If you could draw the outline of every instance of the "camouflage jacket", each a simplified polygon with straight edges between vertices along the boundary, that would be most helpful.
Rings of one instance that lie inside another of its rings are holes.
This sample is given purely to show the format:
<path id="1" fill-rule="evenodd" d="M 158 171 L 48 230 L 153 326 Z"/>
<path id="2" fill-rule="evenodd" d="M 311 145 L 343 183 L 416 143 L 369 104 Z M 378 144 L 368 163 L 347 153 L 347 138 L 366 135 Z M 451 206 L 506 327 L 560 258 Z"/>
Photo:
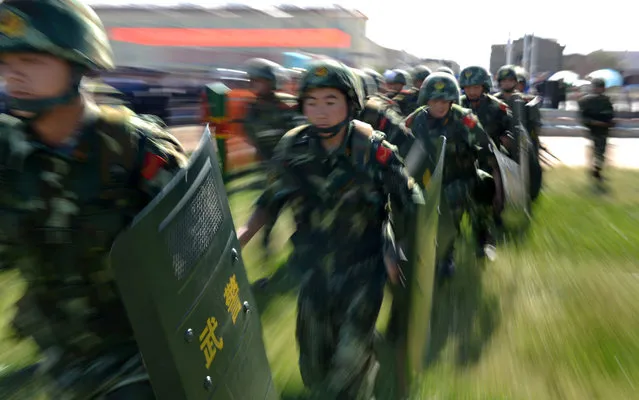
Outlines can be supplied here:
<path id="1" fill-rule="evenodd" d="M 395 95 L 392 99 L 398 104 L 402 114 L 406 116 L 413 112 L 417 107 L 417 103 L 419 95 L 419 88 L 410 88 L 412 89 L 402 91 Z"/>
<path id="2" fill-rule="evenodd" d="M 244 128 L 247 135 L 263 160 L 268 160 L 272 158 L 274 149 L 278 142 L 285 133 L 296 126 L 299 115 L 297 111 L 297 101 L 294 96 L 278 92 L 271 97 L 263 99 L 258 99 L 250 104 L 244 122 Z"/>
<path id="3" fill-rule="evenodd" d="M 344 269 L 374 257 L 381 257 L 383 251 L 392 256 L 395 246 L 392 230 L 388 230 L 388 198 L 398 207 L 392 210 L 396 216 L 407 216 L 412 212 L 414 203 L 423 201 L 420 189 L 408 175 L 395 147 L 383 139 L 383 134 L 376 132 L 373 137 L 351 124 L 342 145 L 330 154 L 322 147 L 320 140 L 312 135 L 310 126 L 303 126 L 288 132 L 279 143 L 274 160 L 279 166 L 278 174 L 258 201 L 257 205 L 273 217 L 286 202 L 292 207 L 296 222 L 296 232 L 293 237 L 296 253 L 301 254 L 306 260 L 304 265 L 324 267 L 336 272 L 345 272 Z"/>
<path id="4" fill-rule="evenodd" d="M 186 164 L 187 159 L 179 143 L 159 125 L 129 113 L 100 109 L 88 102 L 83 122 L 73 145 L 54 149 L 39 142 L 32 131 L 19 120 L 7 115 L 0 116 L 0 185 L 0 238 L 3 262 L 19 269 L 27 283 L 25 294 L 18 302 L 13 327 L 19 338 L 32 337 L 43 352 L 55 352 L 61 355 L 50 372 L 53 377 L 72 373 L 67 368 L 72 365 L 77 374 L 71 384 L 74 398 L 88 398 L 88 393 L 107 381 L 106 373 L 115 374 L 122 363 L 139 356 L 135 340 L 108 263 L 109 251 L 114 238 L 129 224 L 132 219 L 168 182 Z"/>
<path id="5" fill-rule="evenodd" d="M 507 104 L 490 95 L 484 95 L 476 102 L 470 102 L 464 94 L 461 98 L 461 106 L 472 110 L 475 115 L 477 115 L 482 126 L 491 139 L 497 144 L 500 143 L 500 138 L 510 134 L 514 135 L 517 123 L 514 119 L 511 110 Z"/>
<path id="6" fill-rule="evenodd" d="M 507 99 L 501 91 L 493 95 L 495 98 L 506 103 L 510 107 L 514 117 L 525 127 L 533 140 L 537 140 L 541 132 L 542 123 L 541 119 L 540 102 L 541 98 L 537 96 L 526 95 L 518 91 L 516 91 Z M 523 106 L 521 110 L 522 115 L 519 115 L 515 104 L 516 100 L 521 100 Z"/>
<path id="7" fill-rule="evenodd" d="M 453 104 L 447 116 L 441 119 L 432 118 L 428 112 L 428 106 L 420 107 L 404 120 L 404 125 L 411 130 L 414 140 L 419 141 L 426 151 L 426 159 L 424 171 L 427 175 L 422 178 L 414 176 L 419 182 L 426 181 L 434 169 L 437 155 L 435 151 L 439 137 L 445 136 L 447 140 L 445 156 L 443 184 L 445 185 L 456 180 L 477 179 L 476 161 L 480 161 L 482 165 L 486 162 L 489 146 L 489 139 L 477 117 L 469 109 Z"/>
<path id="8" fill-rule="evenodd" d="M 608 135 L 609 127 L 613 126 L 614 110 L 611 100 L 606 94 L 588 94 L 580 99 L 579 104 L 581 120 L 584 125 L 591 130 L 592 133 L 598 135 Z M 597 126 L 592 124 L 593 121 L 603 122 L 609 124 L 609 126 Z"/>
<path id="9" fill-rule="evenodd" d="M 369 97 L 366 102 L 364 109 L 358 119 L 371 125 L 374 129 L 385 133 L 388 141 L 398 147 L 401 154 L 409 138 L 409 136 L 403 127 L 401 123 L 403 119 L 399 106 L 392 99 L 380 94 L 376 94 Z"/>

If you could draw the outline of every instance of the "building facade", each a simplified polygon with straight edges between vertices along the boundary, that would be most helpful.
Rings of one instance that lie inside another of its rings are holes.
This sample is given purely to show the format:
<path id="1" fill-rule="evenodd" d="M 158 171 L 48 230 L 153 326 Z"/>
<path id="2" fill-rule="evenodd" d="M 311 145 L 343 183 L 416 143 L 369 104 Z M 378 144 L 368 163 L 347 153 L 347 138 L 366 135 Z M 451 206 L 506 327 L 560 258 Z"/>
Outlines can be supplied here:
<path id="1" fill-rule="evenodd" d="M 279 7 L 270 11 L 263 11 L 241 6 L 218 8 L 206 8 L 193 6 L 159 7 L 135 7 L 95 6 L 95 10 L 102 20 L 112 42 L 117 65 L 162 69 L 209 68 L 236 68 L 249 58 L 264 57 L 284 65 L 287 61 L 286 54 L 293 52 L 327 56 L 341 61 L 355 67 L 370 67 L 381 69 L 407 62 L 417 62 L 417 58 L 403 52 L 384 48 L 369 40 L 365 35 L 367 17 L 360 12 L 339 7 L 310 9 L 287 6 Z"/>
<path id="2" fill-rule="evenodd" d="M 512 42 L 512 64 L 517 65 L 523 65 L 527 61 L 534 66 L 527 69 L 532 69 L 537 73 L 561 71 L 563 62 L 563 53 L 565 46 L 560 45 L 556 40 L 537 37 L 534 38 L 534 47 L 529 36 L 528 42 L 532 44 L 527 48 L 530 50 L 534 48 L 534 54 L 530 53 L 524 54 L 525 47 L 524 43 L 527 38 L 521 38 Z M 507 64 L 507 44 L 491 45 L 490 69 L 494 73 L 502 66 Z"/>

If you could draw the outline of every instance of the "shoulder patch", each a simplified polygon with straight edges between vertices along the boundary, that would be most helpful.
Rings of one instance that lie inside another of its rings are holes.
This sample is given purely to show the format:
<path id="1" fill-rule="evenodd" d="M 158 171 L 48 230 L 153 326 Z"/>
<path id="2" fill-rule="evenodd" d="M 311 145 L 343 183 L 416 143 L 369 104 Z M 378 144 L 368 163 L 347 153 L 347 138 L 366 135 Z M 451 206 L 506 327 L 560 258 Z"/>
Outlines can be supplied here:
<path id="1" fill-rule="evenodd" d="M 506 112 L 507 112 L 509 108 L 507 104 L 503 102 L 500 101 L 499 103 L 499 107 L 501 111 Z"/>
<path id="2" fill-rule="evenodd" d="M 381 164 L 384 165 L 388 165 L 389 160 L 390 160 L 392 155 L 393 151 L 382 142 L 378 144 L 377 150 L 375 156 L 377 161 Z"/>
<path id="3" fill-rule="evenodd" d="M 151 152 L 146 152 L 141 172 L 142 177 L 147 180 L 152 180 L 165 165 L 169 162 L 163 157 Z"/>
<path id="4" fill-rule="evenodd" d="M 462 119 L 462 123 L 467 127 L 471 129 L 475 128 L 477 124 L 477 118 L 474 114 L 470 113 L 467 113 Z"/>

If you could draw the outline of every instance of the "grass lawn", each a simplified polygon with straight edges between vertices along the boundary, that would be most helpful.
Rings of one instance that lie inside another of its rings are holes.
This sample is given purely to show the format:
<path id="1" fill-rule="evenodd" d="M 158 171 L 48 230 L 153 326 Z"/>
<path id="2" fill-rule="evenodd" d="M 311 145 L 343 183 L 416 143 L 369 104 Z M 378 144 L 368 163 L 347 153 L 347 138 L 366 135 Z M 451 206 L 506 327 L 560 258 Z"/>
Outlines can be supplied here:
<path id="1" fill-rule="evenodd" d="M 533 222 L 526 236 L 509 240 L 499 250 L 499 260 L 489 264 L 477 263 L 468 244 L 462 241 L 458 249 L 458 274 L 453 281 L 436 290 L 432 323 L 433 334 L 427 368 L 413 398 L 420 399 L 639 399 L 639 257 L 639 171 L 609 171 L 610 189 L 606 194 L 592 190 L 585 171 L 564 168 L 548 171 L 545 192 L 535 206 Z M 272 254 L 263 254 L 258 235 L 243 253 L 251 281 L 273 273 L 272 283 L 256 292 L 262 317 L 265 340 L 275 379 L 284 399 L 305 398 L 297 366 L 297 351 L 294 345 L 295 283 L 281 268 L 290 249 L 285 241 L 291 231 L 291 217 L 285 214 L 278 224 Z M 35 353 L 29 342 L 17 343 L 9 339 L 6 326 L 11 315 L 11 306 L 22 290 L 22 283 L 12 271 L 0 274 L 0 374 L 30 363 Z M 234 216 L 238 225 L 246 221 L 257 192 L 240 192 L 231 198 Z M 378 400 L 390 399 L 392 373 L 389 365 L 383 365 L 379 377 Z M 387 319 L 388 306 L 386 302 L 378 325 L 382 332 Z M 387 359 L 389 349 L 381 342 L 379 351 L 382 361 Z"/>

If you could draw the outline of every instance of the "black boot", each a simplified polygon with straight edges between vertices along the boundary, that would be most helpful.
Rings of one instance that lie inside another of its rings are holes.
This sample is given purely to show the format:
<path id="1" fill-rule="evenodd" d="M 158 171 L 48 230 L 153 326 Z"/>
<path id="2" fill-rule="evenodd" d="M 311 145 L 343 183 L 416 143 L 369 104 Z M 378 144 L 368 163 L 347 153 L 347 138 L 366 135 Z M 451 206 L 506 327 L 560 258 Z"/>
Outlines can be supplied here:
<path id="1" fill-rule="evenodd" d="M 453 250 L 451 249 L 447 254 L 438 264 L 436 273 L 438 281 L 441 283 L 446 280 L 452 278 L 453 274 L 454 276 L 456 266 L 454 261 Z"/>

